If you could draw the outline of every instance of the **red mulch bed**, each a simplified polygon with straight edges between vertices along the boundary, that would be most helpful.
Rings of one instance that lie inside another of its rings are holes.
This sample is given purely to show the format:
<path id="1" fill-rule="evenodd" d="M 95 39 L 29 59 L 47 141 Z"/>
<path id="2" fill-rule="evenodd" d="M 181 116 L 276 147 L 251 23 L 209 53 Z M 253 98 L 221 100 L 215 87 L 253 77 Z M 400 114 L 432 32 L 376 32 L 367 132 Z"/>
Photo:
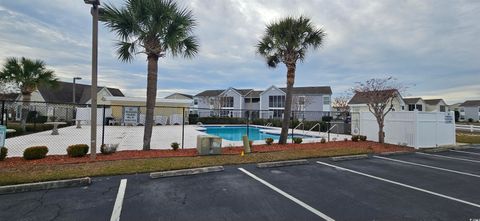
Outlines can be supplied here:
<path id="1" fill-rule="evenodd" d="M 23 166 L 42 165 L 64 164 L 85 163 L 103 161 L 123 160 L 132 159 L 160 158 L 173 157 L 188 157 L 197 156 L 197 150 L 193 148 L 186 149 L 180 149 L 176 151 L 170 150 L 157 150 L 143 151 L 139 150 L 119 151 L 115 153 L 107 155 L 101 154 L 97 154 L 96 160 L 91 160 L 89 155 L 77 158 L 68 157 L 67 155 L 50 155 L 43 159 L 33 160 L 26 160 L 21 157 L 10 157 L 0 162 L 0 169 L 3 168 Z M 360 142 L 344 141 L 336 141 L 338 142 L 318 143 L 288 144 L 284 145 L 275 144 L 269 145 L 254 145 L 252 149 L 253 152 L 270 152 L 288 150 L 294 150 L 318 148 L 343 148 L 347 147 L 354 148 L 370 149 L 375 153 L 402 151 L 414 151 L 413 148 L 389 144 L 380 144 L 375 142 L 365 141 Z M 222 154 L 227 155 L 234 155 L 239 154 L 243 151 L 243 147 L 226 147 L 222 149 Z"/>

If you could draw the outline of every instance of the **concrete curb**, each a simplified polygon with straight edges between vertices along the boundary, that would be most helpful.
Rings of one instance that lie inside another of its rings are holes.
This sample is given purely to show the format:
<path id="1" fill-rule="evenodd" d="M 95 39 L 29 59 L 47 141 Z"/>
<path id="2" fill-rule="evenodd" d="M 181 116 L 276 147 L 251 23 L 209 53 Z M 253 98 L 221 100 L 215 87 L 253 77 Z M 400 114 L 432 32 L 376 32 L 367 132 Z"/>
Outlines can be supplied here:
<path id="1" fill-rule="evenodd" d="M 20 184 L 16 185 L 0 186 L 0 194 L 5 194 L 25 192 L 29 191 L 46 190 L 51 189 L 71 187 L 86 186 L 91 184 L 91 178 L 89 177 L 84 177 L 86 178 L 81 178 L 64 180 L 50 181 L 34 183 Z"/>
<path id="2" fill-rule="evenodd" d="M 329 158 L 333 161 L 340 161 L 349 160 L 364 159 L 370 157 L 366 154 L 361 154 L 359 155 L 349 155 L 345 156 L 331 157 Z"/>
<path id="3" fill-rule="evenodd" d="M 440 147 L 442 148 L 438 148 L 428 149 L 420 150 L 420 152 L 429 153 L 436 153 L 449 151 L 449 150 L 453 148 L 450 147 L 446 148 L 444 147 Z"/>
<path id="4" fill-rule="evenodd" d="M 416 152 L 402 151 L 398 151 L 396 152 L 388 152 L 380 153 L 377 155 L 384 156 L 400 155 L 412 154 Z"/>
<path id="5" fill-rule="evenodd" d="M 224 170 L 223 166 L 214 166 L 210 167 L 196 168 L 189 169 L 175 170 L 170 171 L 154 172 L 149 174 L 152 179 L 159 178 L 169 177 L 178 176 L 192 175 L 206 173 L 217 172 L 224 171 Z"/>
<path id="6" fill-rule="evenodd" d="M 301 160 L 297 160 L 279 161 L 271 162 L 259 163 L 256 165 L 258 169 L 259 168 L 265 168 L 280 167 L 287 166 L 302 165 L 309 164 L 309 161 L 305 159 L 299 159 Z"/>

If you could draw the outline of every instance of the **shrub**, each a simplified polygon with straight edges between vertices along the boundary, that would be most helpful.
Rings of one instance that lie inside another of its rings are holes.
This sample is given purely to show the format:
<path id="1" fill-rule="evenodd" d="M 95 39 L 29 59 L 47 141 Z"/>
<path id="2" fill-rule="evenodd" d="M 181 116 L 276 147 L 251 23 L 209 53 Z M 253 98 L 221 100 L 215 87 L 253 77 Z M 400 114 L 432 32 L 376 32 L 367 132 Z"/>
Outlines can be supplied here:
<path id="1" fill-rule="evenodd" d="M 473 123 L 474 122 L 473 118 L 469 118 L 468 121 L 469 123 Z"/>
<path id="2" fill-rule="evenodd" d="M 325 138 L 321 138 L 320 143 L 326 143 L 326 139 Z"/>
<path id="3" fill-rule="evenodd" d="M 344 138 L 344 141 L 347 142 L 348 140 L 348 138 Z"/>
<path id="4" fill-rule="evenodd" d="M 295 144 L 299 144 L 303 142 L 303 139 L 300 137 L 295 137 L 294 136 L 293 141 Z"/>
<path id="5" fill-rule="evenodd" d="M 367 140 L 367 136 L 361 135 L 359 135 L 359 139 L 362 141 L 366 141 Z"/>
<path id="6" fill-rule="evenodd" d="M 88 153 L 89 147 L 87 144 L 74 144 L 76 145 L 72 145 L 67 148 L 67 152 L 68 156 L 73 157 L 82 157 L 86 155 Z"/>
<path id="7" fill-rule="evenodd" d="M 353 135 L 351 139 L 352 141 L 357 142 L 359 141 L 359 135 Z"/>
<path id="8" fill-rule="evenodd" d="M 253 147 L 253 141 L 251 140 L 249 140 L 249 146 L 252 147 Z"/>
<path id="9" fill-rule="evenodd" d="M 30 147 L 24 150 L 23 157 L 23 158 L 27 160 L 40 159 L 45 158 L 47 153 L 48 153 L 48 147 L 44 146 L 32 146 L 34 147 Z"/>
<path id="10" fill-rule="evenodd" d="M 322 116 L 322 121 L 327 122 L 329 122 L 333 120 L 333 117 L 329 116 Z"/>
<path id="11" fill-rule="evenodd" d="M 265 141 L 267 145 L 271 145 L 274 141 L 273 138 L 266 138 Z"/>
<path id="12" fill-rule="evenodd" d="M 174 151 L 178 150 L 179 148 L 179 143 L 178 142 L 175 142 L 171 143 L 171 146 Z"/>
<path id="13" fill-rule="evenodd" d="M 0 161 L 4 160 L 6 158 L 8 151 L 8 149 L 4 147 L 1 147 L 0 150 Z"/>

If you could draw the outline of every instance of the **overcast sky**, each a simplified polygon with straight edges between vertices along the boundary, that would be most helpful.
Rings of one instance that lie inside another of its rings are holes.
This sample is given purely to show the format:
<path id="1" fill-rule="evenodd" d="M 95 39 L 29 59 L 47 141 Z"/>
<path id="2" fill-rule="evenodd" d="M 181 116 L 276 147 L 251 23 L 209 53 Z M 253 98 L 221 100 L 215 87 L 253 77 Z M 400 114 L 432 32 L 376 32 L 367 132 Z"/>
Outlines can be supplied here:
<path id="1" fill-rule="evenodd" d="M 286 69 L 282 66 L 276 69 L 269 69 L 262 58 L 256 54 L 254 47 L 268 23 L 289 15 L 304 15 L 310 17 L 315 25 L 324 29 L 327 34 L 323 47 L 315 51 L 308 51 L 306 62 L 298 64 L 295 86 L 331 86 L 335 95 L 345 92 L 357 82 L 371 78 L 392 76 L 410 87 L 402 96 L 421 96 L 425 98 L 443 98 L 449 103 L 459 102 L 469 99 L 480 99 L 480 1 L 441 0 L 421 1 L 384 0 L 380 1 L 282 0 L 185 0 L 178 3 L 192 10 L 198 23 L 195 33 L 200 42 L 200 53 L 194 59 L 172 58 L 160 59 L 159 66 L 158 96 L 164 96 L 173 92 L 194 94 L 206 89 L 219 89 L 231 87 L 265 89 L 272 85 L 284 86 L 286 81 Z M 69 81 L 75 76 L 83 77 L 82 83 L 90 84 L 91 38 L 91 17 L 89 7 L 79 0 L 0 0 L 0 54 L 1 64 L 9 56 L 22 56 L 44 60 L 62 80 Z M 129 96 L 145 96 L 146 86 L 146 58 L 139 54 L 132 63 L 123 63 L 117 60 L 114 50 L 115 36 L 100 23 L 99 84 L 120 88 Z M 123 0 L 106 1 L 118 6 L 123 5 Z"/>

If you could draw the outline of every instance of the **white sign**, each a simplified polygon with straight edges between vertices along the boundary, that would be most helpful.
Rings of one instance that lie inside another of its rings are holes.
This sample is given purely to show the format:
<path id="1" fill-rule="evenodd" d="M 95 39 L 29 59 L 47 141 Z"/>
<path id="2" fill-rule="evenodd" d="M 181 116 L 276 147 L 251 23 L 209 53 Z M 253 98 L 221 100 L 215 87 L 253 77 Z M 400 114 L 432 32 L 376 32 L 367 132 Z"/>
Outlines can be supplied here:
<path id="1" fill-rule="evenodd" d="M 139 107 L 124 107 L 124 111 L 123 118 L 124 123 L 134 123 L 134 124 L 138 123 L 138 121 Z"/>
<path id="2" fill-rule="evenodd" d="M 445 123 L 449 124 L 453 123 L 453 116 L 449 115 L 447 115 L 443 118 L 445 119 Z"/>
<path id="3" fill-rule="evenodd" d="M 4 147 L 5 145 L 6 129 L 6 127 L 1 125 L 0 126 L 0 147 Z"/>

